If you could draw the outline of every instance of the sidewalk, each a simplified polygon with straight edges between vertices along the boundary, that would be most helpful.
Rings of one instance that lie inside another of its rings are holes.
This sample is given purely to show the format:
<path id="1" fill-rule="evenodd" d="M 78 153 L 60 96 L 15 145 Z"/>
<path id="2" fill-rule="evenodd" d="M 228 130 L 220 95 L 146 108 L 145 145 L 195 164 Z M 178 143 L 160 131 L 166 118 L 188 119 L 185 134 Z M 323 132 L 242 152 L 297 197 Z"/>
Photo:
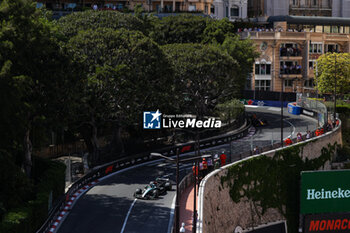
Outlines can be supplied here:
<path id="1" fill-rule="evenodd" d="M 194 191 L 193 186 L 192 184 L 191 186 L 187 187 L 183 193 L 180 200 L 180 227 L 182 226 L 182 222 L 186 223 L 185 224 L 186 233 L 190 233 L 192 232 L 192 228 L 193 208 L 193 202 L 194 200 L 193 195 Z M 196 206 L 196 207 L 198 211 L 198 206 Z"/>

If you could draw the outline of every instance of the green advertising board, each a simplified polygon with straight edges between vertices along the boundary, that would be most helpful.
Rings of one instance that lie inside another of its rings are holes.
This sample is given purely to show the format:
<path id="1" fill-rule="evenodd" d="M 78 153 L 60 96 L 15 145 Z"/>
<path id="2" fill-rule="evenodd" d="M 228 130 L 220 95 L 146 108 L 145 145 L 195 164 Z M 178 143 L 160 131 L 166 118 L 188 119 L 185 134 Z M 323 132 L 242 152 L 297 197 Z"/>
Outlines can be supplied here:
<path id="1" fill-rule="evenodd" d="M 326 171 L 304 172 L 301 173 L 301 189 L 300 210 L 301 214 L 321 213 L 340 212 L 350 212 L 350 170 L 338 170 L 336 171 Z"/>

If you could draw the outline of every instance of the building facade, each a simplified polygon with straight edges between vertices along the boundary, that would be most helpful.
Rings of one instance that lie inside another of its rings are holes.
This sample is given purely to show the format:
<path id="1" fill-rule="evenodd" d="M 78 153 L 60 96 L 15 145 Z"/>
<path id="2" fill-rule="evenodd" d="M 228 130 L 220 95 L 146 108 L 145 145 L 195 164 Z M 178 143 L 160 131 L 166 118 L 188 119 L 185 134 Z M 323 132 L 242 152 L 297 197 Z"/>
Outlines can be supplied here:
<path id="1" fill-rule="evenodd" d="M 346 0 L 248 0 L 248 15 L 251 19 L 252 17 L 267 16 L 276 16 L 280 15 L 303 16 L 311 16 L 344 17 L 350 17 L 350 1 Z"/>
<path id="2" fill-rule="evenodd" d="M 332 16 L 332 0 L 289 0 L 289 15 L 306 16 L 328 16 L 328 17 Z"/>
<path id="3" fill-rule="evenodd" d="M 248 0 L 214 0 L 212 4 L 213 4 L 211 15 L 219 19 L 225 18 L 229 18 L 229 20 L 234 21 L 237 19 L 244 19 L 248 17 L 247 12 Z"/>
<path id="4" fill-rule="evenodd" d="M 350 17 L 350 1 L 346 0 L 333 0 L 332 11 L 332 16 L 337 17 Z"/>
<path id="5" fill-rule="evenodd" d="M 80 9 L 85 8 L 93 8 L 94 6 L 98 9 L 103 9 L 124 11 L 126 9 L 133 10 L 136 5 L 141 5 L 145 11 L 160 12 L 202 12 L 206 14 L 211 14 L 212 0 L 108 0 L 104 1 L 100 0 L 82 0 L 78 1 L 72 0 L 38 0 L 37 7 L 45 6 L 49 9 L 56 11 L 71 11 Z"/>
<path id="6" fill-rule="evenodd" d="M 318 57 L 327 52 L 350 52 L 350 19 L 341 21 L 318 19 L 319 24 L 310 29 L 310 25 L 306 25 L 310 21 L 305 17 L 294 17 L 294 23 L 282 22 L 281 19 L 270 23 L 274 30 L 264 31 L 248 31 L 239 33 L 242 38 L 251 38 L 254 42 L 261 55 L 255 62 L 251 79 L 251 89 L 256 90 L 295 92 L 302 93 L 315 93 L 314 83 L 315 71 L 315 64 Z M 296 24 L 295 18 L 301 20 L 297 23 L 304 21 L 305 25 L 298 24 L 299 28 L 306 26 L 305 30 L 295 30 Z M 337 26 L 333 25 L 326 24 L 337 24 Z"/>

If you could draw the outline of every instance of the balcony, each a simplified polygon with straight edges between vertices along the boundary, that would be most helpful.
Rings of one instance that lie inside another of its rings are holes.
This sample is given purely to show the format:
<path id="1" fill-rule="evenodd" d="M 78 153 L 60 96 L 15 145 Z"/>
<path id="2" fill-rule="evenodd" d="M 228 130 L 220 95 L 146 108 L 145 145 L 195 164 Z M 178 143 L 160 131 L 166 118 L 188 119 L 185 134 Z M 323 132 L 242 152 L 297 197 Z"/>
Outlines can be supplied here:
<path id="1" fill-rule="evenodd" d="M 280 48 L 280 57 L 301 57 L 301 50 L 297 48 L 287 47 L 289 48 L 284 47 L 282 48 Z"/>
<path id="2" fill-rule="evenodd" d="M 284 78 L 301 78 L 302 76 L 301 70 L 301 66 L 290 66 L 288 67 L 288 66 L 280 69 L 280 75 Z"/>

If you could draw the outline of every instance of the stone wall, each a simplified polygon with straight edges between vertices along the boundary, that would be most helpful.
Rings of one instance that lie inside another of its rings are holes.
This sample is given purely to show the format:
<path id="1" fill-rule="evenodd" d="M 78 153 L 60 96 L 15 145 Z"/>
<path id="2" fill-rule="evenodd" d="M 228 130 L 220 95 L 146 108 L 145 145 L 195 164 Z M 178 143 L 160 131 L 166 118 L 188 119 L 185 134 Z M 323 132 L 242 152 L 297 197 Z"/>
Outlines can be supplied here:
<path id="1" fill-rule="evenodd" d="M 227 168 L 233 164 L 224 167 L 210 174 L 202 183 L 202 209 L 200 212 L 199 221 L 203 220 L 201 223 L 202 233 L 212 233 L 216 232 L 225 233 L 232 233 L 238 225 L 245 229 L 250 228 L 270 222 L 274 222 L 280 220 L 285 220 L 283 216 L 275 209 L 268 209 L 264 215 L 260 216 L 261 211 L 252 202 L 247 199 L 235 204 L 230 197 L 229 192 L 227 187 L 222 188 L 220 181 L 220 177 L 226 174 Z M 307 141 L 300 154 L 304 158 L 312 159 L 321 155 L 321 149 L 329 143 L 333 144 L 335 142 L 342 144 L 341 130 L 340 126 L 336 131 L 330 132 L 317 138 L 314 138 Z M 263 154 L 272 157 L 278 149 L 277 150 L 264 153 Z M 328 162 L 323 169 L 326 170 L 330 170 L 330 163 Z"/>

